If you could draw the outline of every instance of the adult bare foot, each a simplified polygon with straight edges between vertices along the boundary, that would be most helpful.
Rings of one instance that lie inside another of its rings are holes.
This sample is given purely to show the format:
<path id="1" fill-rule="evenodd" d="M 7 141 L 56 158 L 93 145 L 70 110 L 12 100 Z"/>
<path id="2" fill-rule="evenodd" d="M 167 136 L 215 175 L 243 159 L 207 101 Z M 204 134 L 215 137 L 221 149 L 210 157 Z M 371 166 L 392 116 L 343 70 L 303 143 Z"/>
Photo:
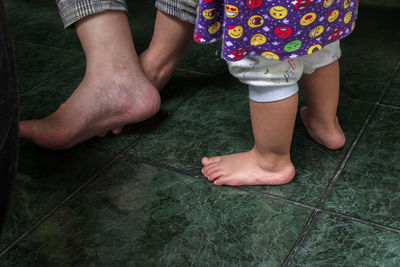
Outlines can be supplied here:
<path id="1" fill-rule="evenodd" d="M 160 106 L 160 97 L 158 91 L 148 80 L 142 70 L 134 47 L 126 14 L 120 11 L 109 11 L 89 16 L 80 21 L 76 25 L 77 32 L 82 44 L 87 60 L 86 73 L 84 79 L 75 91 L 57 111 L 45 119 L 20 122 L 20 136 L 31 139 L 40 146 L 52 149 L 66 149 L 95 136 L 102 136 L 111 130 L 116 134 L 121 132 L 124 125 L 145 120 L 155 114 Z"/>
<path id="2" fill-rule="evenodd" d="M 279 185 L 289 183 L 294 178 L 295 170 L 291 161 L 286 158 L 279 159 L 279 157 L 272 160 L 269 158 L 264 158 L 258 154 L 254 147 L 253 149 L 247 152 L 209 158 L 205 157 L 201 160 L 204 167 L 202 170 L 203 175 L 210 181 L 213 181 L 215 185 L 227 185 L 231 186 L 252 185 Z"/>
<path id="3" fill-rule="evenodd" d="M 107 132 L 112 130 L 116 134 L 120 133 L 123 126 L 128 124 L 142 121 L 152 116 L 158 111 L 160 104 L 160 98 L 157 89 L 150 84 L 143 74 L 137 73 L 135 76 L 134 73 L 127 71 L 126 75 L 122 75 L 122 70 L 117 73 L 107 73 L 93 77 L 86 76 L 80 85 L 66 102 L 60 106 L 58 110 L 47 118 L 39 120 L 23 121 L 20 124 L 20 136 L 30 139 L 37 144 L 46 148 L 53 149 L 67 149 L 86 140 L 96 136 L 104 136 Z"/>
<path id="4" fill-rule="evenodd" d="M 302 107 L 300 111 L 300 115 L 308 133 L 313 140 L 329 149 L 333 150 L 337 150 L 343 147 L 345 143 L 345 137 L 338 120 L 336 116 L 335 121 L 328 123 L 317 120 L 317 116 L 313 116 L 308 107 Z"/>

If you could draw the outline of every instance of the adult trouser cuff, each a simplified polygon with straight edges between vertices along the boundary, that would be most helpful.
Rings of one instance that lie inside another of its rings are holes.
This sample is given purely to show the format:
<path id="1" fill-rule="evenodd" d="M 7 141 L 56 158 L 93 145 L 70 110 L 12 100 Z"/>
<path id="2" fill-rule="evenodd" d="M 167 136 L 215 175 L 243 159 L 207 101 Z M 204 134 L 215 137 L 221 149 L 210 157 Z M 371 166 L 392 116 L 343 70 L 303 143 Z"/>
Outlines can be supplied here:
<path id="1" fill-rule="evenodd" d="M 196 15 L 197 17 L 196 10 L 198 0 L 156 0 L 155 7 L 162 12 L 175 17 L 183 21 L 188 22 L 194 24 L 196 20 Z"/>
<path id="2" fill-rule="evenodd" d="M 68 28 L 76 22 L 90 15 L 106 11 L 113 10 L 129 12 L 125 0 L 57 0 L 58 9 L 63 22 L 65 28 Z"/>

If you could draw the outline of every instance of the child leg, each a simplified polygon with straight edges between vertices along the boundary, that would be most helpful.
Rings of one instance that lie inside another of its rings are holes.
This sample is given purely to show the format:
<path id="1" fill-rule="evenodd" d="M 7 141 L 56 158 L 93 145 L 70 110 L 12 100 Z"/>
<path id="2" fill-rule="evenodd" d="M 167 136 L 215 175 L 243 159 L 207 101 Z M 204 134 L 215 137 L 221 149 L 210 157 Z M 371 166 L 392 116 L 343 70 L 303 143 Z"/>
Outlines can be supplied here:
<path id="1" fill-rule="evenodd" d="M 279 101 L 269 102 L 257 102 L 250 100 L 250 109 L 255 145 L 251 151 L 229 155 L 202 159 L 203 168 L 201 173 L 216 185 L 228 185 L 232 186 L 247 185 L 276 185 L 285 184 L 291 181 L 295 174 L 295 170 L 290 158 L 290 149 L 293 132 L 297 109 L 298 97 L 297 93 L 289 97 Z"/>
<path id="2" fill-rule="evenodd" d="M 326 66 L 318 69 L 311 74 L 304 74 L 301 80 L 304 94 L 306 99 L 307 105 L 301 109 L 301 117 L 309 135 L 318 143 L 332 150 L 340 149 L 345 143 L 345 137 L 340 126 L 336 115 L 339 96 L 339 65 L 338 60 Z"/>

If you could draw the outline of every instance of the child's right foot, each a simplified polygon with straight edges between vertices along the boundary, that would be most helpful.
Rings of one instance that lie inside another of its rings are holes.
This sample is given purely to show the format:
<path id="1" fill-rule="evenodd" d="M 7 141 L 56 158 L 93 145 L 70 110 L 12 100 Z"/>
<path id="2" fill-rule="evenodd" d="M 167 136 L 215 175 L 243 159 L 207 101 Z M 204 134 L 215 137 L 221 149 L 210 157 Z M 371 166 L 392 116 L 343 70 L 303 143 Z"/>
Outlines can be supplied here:
<path id="1" fill-rule="evenodd" d="M 323 123 L 317 120 L 310 111 L 308 107 L 302 107 L 300 111 L 300 115 L 308 133 L 313 140 L 329 149 L 333 150 L 337 150 L 343 147 L 345 143 L 345 137 L 343 132 L 338 121 L 337 116 L 335 121 L 329 125 Z"/>
<path id="2" fill-rule="evenodd" d="M 209 158 L 205 157 L 201 160 L 204 167 L 202 170 L 203 175 L 210 181 L 214 182 L 215 185 L 227 185 L 231 186 L 254 185 L 279 185 L 289 183 L 294 178 L 295 172 L 294 166 L 289 159 L 285 158 L 271 162 L 270 160 L 266 160 L 259 155 L 254 148 L 247 152 L 223 156 Z"/>

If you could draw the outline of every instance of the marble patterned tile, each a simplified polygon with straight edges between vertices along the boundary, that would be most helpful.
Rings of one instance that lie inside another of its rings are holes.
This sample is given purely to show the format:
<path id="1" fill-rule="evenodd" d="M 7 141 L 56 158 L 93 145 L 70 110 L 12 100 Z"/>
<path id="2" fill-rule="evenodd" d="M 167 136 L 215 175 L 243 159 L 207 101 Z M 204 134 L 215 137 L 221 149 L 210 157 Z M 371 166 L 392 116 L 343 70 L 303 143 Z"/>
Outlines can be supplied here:
<path id="1" fill-rule="evenodd" d="M 326 214 L 320 214 L 297 254 L 291 266 L 399 266 L 400 262 L 400 234 L 373 227 Z"/>
<path id="2" fill-rule="evenodd" d="M 359 16 L 354 32 L 348 37 L 341 41 L 342 51 L 342 57 L 340 61 L 341 67 L 341 73 L 342 95 L 348 97 L 365 101 L 376 102 L 400 56 L 400 33 L 396 28 L 398 24 L 397 17 L 400 9 L 375 6 L 361 5 L 359 9 Z"/>
<path id="3" fill-rule="evenodd" d="M 32 226 L 37 221 L 51 210 L 57 204 L 98 171 L 102 169 L 114 157 L 108 153 L 101 152 L 88 148 L 73 149 L 65 151 L 51 151 L 40 148 L 27 141 L 22 140 L 20 144 L 18 167 L 18 172 L 11 196 L 11 205 L 6 220 L 5 227 L 0 238 L 0 252 L 8 245 Z"/>
<path id="4" fill-rule="evenodd" d="M 326 209 L 377 223 L 398 229 L 400 229 L 400 185 L 399 181 L 400 175 L 400 168 L 398 163 L 400 160 L 400 144 L 399 140 L 400 122 L 400 110 L 379 107 L 376 113 L 356 147 L 337 182 L 330 198 L 325 205 Z"/>
<path id="5" fill-rule="evenodd" d="M 0 260 L 4 265 L 25 265 L 34 266 L 53 265 L 104 266 L 193 266 L 276 266 L 281 264 L 293 245 L 311 213 L 308 209 L 275 201 L 237 189 L 225 187 L 217 188 L 201 179 L 181 175 L 170 171 L 136 163 L 122 159 L 83 191 L 70 203 L 62 207 L 16 247 Z M 291 223 L 296 219 L 296 224 Z"/>
<path id="6" fill-rule="evenodd" d="M 35 119 L 42 118 L 51 114 L 69 97 L 82 80 L 85 72 L 85 66 L 83 61 L 61 73 L 52 77 L 42 84 L 34 89 L 22 95 L 20 99 L 20 106 L 21 120 Z"/>
<path id="7" fill-rule="evenodd" d="M 128 151 L 129 155 L 139 158 L 164 164 L 196 174 L 200 175 L 201 165 L 200 161 L 203 156 L 212 156 L 242 152 L 252 148 L 253 142 L 246 86 L 227 75 L 212 82 L 165 120 L 158 128 L 144 136 L 134 148 Z M 372 106 L 368 104 L 343 100 L 339 108 L 339 116 L 348 141 L 346 146 L 340 151 L 330 151 L 315 143 L 308 137 L 300 120 L 296 122 L 292 152 L 292 157 L 297 170 L 297 175 L 293 183 L 283 186 L 262 186 L 252 187 L 252 189 L 271 193 L 282 197 L 312 205 L 316 205 L 340 164 Z"/>
<path id="8" fill-rule="evenodd" d="M 82 51 L 79 40 L 75 31 L 71 30 L 65 30 L 57 8 L 56 2 L 51 0 L 38 0 L 34 1 L 16 0 L 5 0 L 4 3 L 7 15 L 11 25 L 14 40 L 29 42 L 42 45 L 72 50 L 80 52 Z"/>
<path id="9" fill-rule="evenodd" d="M 164 89 L 160 92 L 161 96 L 161 107 L 159 112 L 153 117 L 143 122 L 125 126 L 123 132 L 117 136 L 110 133 L 105 138 L 94 138 L 88 141 L 87 143 L 92 146 L 101 149 L 113 152 L 119 152 L 137 140 L 141 136 L 150 134 L 163 124 L 174 111 L 183 103 L 189 99 L 199 91 L 201 90 L 202 86 L 211 76 L 177 70 L 171 80 Z"/>
<path id="10" fill-rule="evenodd" d="M 61 72 L 77 64 L 81 64 L 84 59 L 83 54 L 74 52 L 65 51 L 19 42 L 15 42 L 15 50 L 17 74 L 20 94 L 25 92 L 45 81 L 56 74 Z"/>

